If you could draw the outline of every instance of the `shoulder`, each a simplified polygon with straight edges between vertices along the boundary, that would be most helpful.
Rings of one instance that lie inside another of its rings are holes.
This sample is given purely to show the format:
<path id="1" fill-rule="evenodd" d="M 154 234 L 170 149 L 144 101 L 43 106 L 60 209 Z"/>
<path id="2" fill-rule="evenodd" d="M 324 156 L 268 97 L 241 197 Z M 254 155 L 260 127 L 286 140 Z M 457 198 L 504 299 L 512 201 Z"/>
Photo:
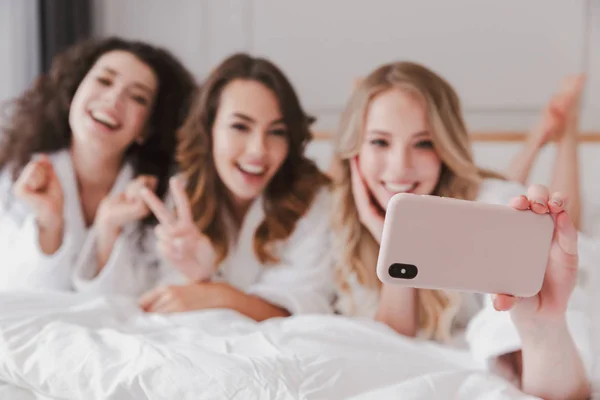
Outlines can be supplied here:
<path id="1" fill-rule="evenodd" d="M 329 187 L 322 187 L 315 195 L 308 209 L 298 222 L 298 226 L 303 225 L 307 225 L 311 226 L 316 223 L 320 225 L 329 223 L 329 216 L 332 198 Z"/>
<path id="2" fill-rule="evenodd" d="M 287 248 L 297 249 L 303 251 L 307 250 L 298 244 L 300 243 L 309 244 L 316 246 L 328 246 L 330 239 L 330 222 L 329 215 L 331 198 L 330 193 L 328 188 L 322 188 L 315 196 L 310 206 L 303 216 L 298 219 L 293 232 L 286 241 L 288 243 Z"/>
<path id="3" fill-rule="evenodd" d="M 477 196 L 475 200 L 478 201 L 493 204 L 497 204 L 506 205 L 513 198 L 527 193 L 527 188 L 518 182 L 498 179 L 486 179 L 480 184 Z"/>

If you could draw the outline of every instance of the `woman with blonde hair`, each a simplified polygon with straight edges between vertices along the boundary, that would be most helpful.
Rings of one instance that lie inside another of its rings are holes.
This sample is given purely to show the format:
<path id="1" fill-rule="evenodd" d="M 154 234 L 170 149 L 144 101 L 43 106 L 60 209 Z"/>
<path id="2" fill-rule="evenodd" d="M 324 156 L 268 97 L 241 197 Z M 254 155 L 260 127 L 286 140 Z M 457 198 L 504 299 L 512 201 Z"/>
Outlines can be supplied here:
<path id="1" fill-rule="evenodd" d="M 143 191 L 143 197 L 160 222 L 156 231 L 159 251 L 163 259 L 191 279 L 190 284 L 162 287 L 145 294 L 139 302 L 145 311 L 166 313 L 216 308 L 229 308 L 256 320 L 293 314 L 329 312 L 332 292 L 329 255 L 329 180 L 303 152 L 311 139 L 310 123 L 291 84 L 282 72 L 270 61 L 243 54 L 235 54 L 223 61 L 203 83 L 181 132 L 177 158 L 181 176 L 172 182 L 172 193 L 177 212 L 175 216 L 151 191 Z"/>
<path id="2" fill-rule="evenodd" d="M 336 158 L 333 195 L 333 224 L 336 240 L 338 296 L 334 306 L 342 314 L 375 318 L 402 334 L 449 342 L 482 306 L 481 299 L 476 296 L 437 290 L 412 289 L 383 285 L 378 281 L 375 270 L 386 207 L 391 197 L 397 193 L 432 195 L 500 204 L 510 204 L 516 208 L 541 213 L 551 211 L 558 222 L 553 252 L 547 270 L 556 273 L 556 265 L 568 259 L 565 266 L 576 270 L 578 261 L 569 258 L 559 244 L 577 242 L 577 234 L 562 209 L 562 194 L 552 195 L 552 205 L 547 189 L 541 186 L 533 186 L 525 198 L 526 190 L 520 184 L 506 180 L 499 174 L 479 168 L 474 163 L 469 137 L 463 120 L 459 98 L 453 89 L 444 79 L 423 66 L 407 61 L 380 66 L 358 85 L 351 97 L 343 114 L 335 144 Z M 589 389 L 580 357 L 574 349 L 572 338 L 567 334 L 554 343 L 564 349 L 564 362 L 571 367 L 569 376 L 561 375 L 563 381 L 547 385 L 553 395 L 560 393 L 585 393 Z M 517 330 L 527 324 L 521 321 L 539 321 L 539 325 L 565 316 L 562 307 L 524 311 L 520 301 L 511 312 L 518 319 Z M 537 393 L 541 383 L 553 375 L 540 372 L 529 358 L 523 357 L 524 390 Z M 561 284 L 562 297 L 558 298 L 547 286 L 540 294 L 564 307 L 574 286 L 573 279 L 565 279 Z M 513 308 L 512 299 L 500 295 L 495 306 L 502 309 Z"/>

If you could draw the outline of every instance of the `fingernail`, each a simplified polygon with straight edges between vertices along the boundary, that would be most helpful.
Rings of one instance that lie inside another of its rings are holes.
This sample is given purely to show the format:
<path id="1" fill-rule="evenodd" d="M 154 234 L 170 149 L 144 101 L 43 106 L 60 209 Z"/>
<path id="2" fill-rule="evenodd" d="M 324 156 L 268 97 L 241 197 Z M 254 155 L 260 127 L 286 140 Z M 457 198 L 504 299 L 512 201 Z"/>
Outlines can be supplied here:
<path id="1" fill-rule="evenodd" d="M 563 201 L 560 199 L 554 199 L 550 201 L 552 202 L 551 203 L 555 204 L 555 205 L 560 207 L 561 206 L 563 205 Z"/>
<path id="2" fill-rule="evenodd" d="M 535 204 L 543 207 L 545 208 L 548 206 L 545 203 L 535 200 L 534 203 Z"/>

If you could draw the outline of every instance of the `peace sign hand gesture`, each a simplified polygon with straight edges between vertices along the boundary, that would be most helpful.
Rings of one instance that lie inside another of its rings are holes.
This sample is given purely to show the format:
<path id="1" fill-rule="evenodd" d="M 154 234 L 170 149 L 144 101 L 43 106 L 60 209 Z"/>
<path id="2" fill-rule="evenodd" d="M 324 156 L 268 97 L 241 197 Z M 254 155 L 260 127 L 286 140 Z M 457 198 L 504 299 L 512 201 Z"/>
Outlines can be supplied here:
<path id="1" fill-rule="evenodd" d="M 157 246 L 160 253 L 173 266 L 193 281 L 201 281 L 209 279 L 216 269 L 216 254 L 209 238 L 198 230 L 194 222 L 189 201 L 182 184 L 177 178 L 172 178 L 170 182 L 170 189 L 176 208 L 176 215 L 169 211 L 162 201 L 150 190 L 143 189 L 141 193 L 142 198 L 158 220 L 159 224 L 156 228 Z"/>

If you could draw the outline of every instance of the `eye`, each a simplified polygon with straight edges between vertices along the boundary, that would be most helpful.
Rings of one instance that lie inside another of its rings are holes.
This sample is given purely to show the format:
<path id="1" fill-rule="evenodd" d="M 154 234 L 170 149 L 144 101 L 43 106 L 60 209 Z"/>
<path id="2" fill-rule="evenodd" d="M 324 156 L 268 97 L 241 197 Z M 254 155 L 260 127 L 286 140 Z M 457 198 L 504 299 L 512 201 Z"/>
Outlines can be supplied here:
<path id="1" fill-rule="evenodd" d="M 422 149 L 431 149 L 435 146 L 433 146 L 433 142 L 430 140 L 421 140 L 415 144 L 415 147 Z"/>
<path id="2" fill-rule="evenodd" d="M 230 126 L 235 130 L 236 130 L 240 132 L 247 132 L 249 131 L 249 127 L 247 125 L 240 123 L 235 123 Z"/>
<path id="3" fill-rule="evenodd" d="M 370 144 L 377 147 L 381 147 L 384 148 L 389 146 L 389 142 L 383 139 L 374 139 L 370 141 Z"/>
<path id="4" fill-rule="evenodd" d="M 135 102 L 141 105 L 145 106 L 149 103 L 147 99 L 143 96 L 135 95 L 131 97 Z"/>
<path id="5" fill-rule="evenodd" d="M 98 77 L 97 80 L 101 85 L 106 86 L 110 86 L 111 84 L 112 83 L 110 79 L 103 77 Z"/>
<path id="6" fill-rule="evenodd" d="M 287 133 L 286 129 L 281 128 L 279 129 L 274 129 L 269 131 L 269 133 L 274 135 L 277 136 L 285 136 Z"/>

